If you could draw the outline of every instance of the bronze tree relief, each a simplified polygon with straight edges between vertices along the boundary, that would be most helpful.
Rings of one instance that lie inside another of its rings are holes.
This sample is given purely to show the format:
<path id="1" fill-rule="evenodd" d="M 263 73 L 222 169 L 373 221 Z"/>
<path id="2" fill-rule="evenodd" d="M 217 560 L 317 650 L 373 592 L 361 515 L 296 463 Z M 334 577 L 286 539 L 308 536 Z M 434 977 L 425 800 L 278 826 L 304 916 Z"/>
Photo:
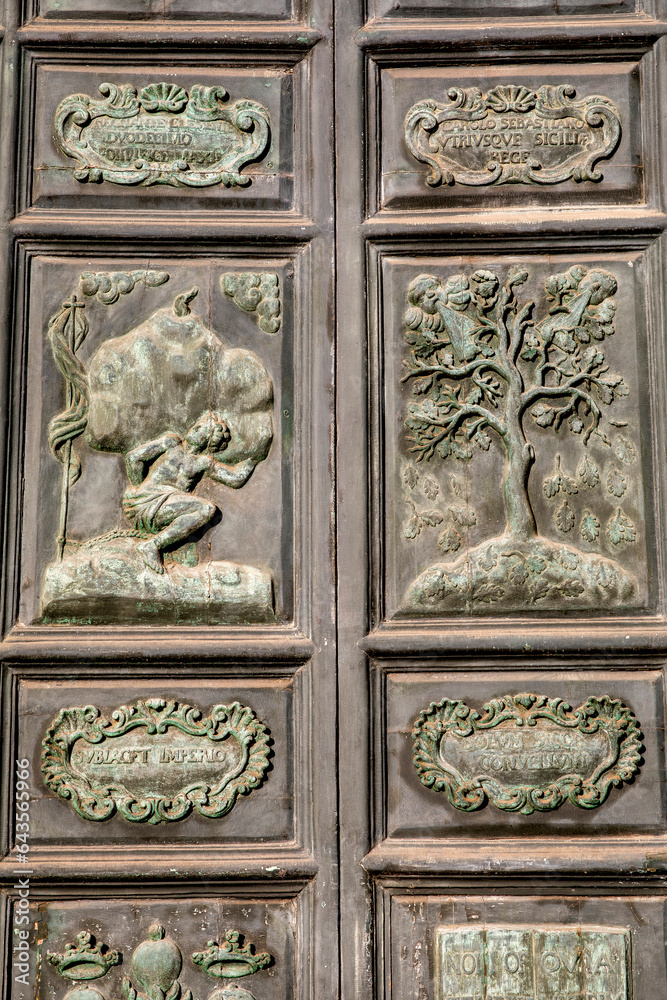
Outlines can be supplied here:
<path id="1" fill-rule="evenodd" d="M 623 422 L 605 418 L 605 410 L 630 392 L 622 374 L 613 370 L 605 355 L 605 341 L 614 334 L 616 279 L 609 271 L 576 265 L 544 282 L 545 310 L 536 315 L 536 301 L 519 295 L 531 274 L 522 267 L 511 267 L 503 277 L 488 269 L 453 275 L 445 280 L 423 273 L 410 282 L 404 320 L 409 351 L 401 381 L 412 390 L 405 423 L 407 445 L 416 462 L 402 470 L 411 516 L 404 526 L 405 538 L 413 538 L 426 526 L 440 525 L 447 518 L 438 540 L 442 552 L 455 554 L 461 549 L 465 532 L 478 521 L 469 497 L 462 495 L 445 511 L 416 506 L 416 482 L 429 500 L 437 498 L 439 483 L 418 466 L 442 459 L 468 464 L 476 450 L 486 453 L 494 446 L 501 449 L 505 466 L 498 488 L 505 515 L 505 531 L 457 554 L 452 562 L 434 564 L 411 583 L 405 595 L 401 612 L 420 615 L 485 608 L 501 609 L 624 606 L 636 599 L 637 581 L 617 560 L 576 547 L 576 535 L 589 545 L 604 543 L 620 555 L 636 541 L 636 526 L 623 510 L 623 496 L 639 452 Z M 554 470 L 542 483 L 543 494 L 552 507 L 553 526 L 563 540 L 557 543 L 540 532 L 531 500 L 530 479 L 536 456 L 530 426 L 579 442 L 581 458 L 576 470 L 566 470 L 557 454 Z M 578 521 L 570 501 L 580 490 L 592 497 Z M 592 442 L 599 442 L 609 456 L 603 469 L 590 452 Z M 598 497 L 608 504 L 606 517 L 592 501 Z"/>

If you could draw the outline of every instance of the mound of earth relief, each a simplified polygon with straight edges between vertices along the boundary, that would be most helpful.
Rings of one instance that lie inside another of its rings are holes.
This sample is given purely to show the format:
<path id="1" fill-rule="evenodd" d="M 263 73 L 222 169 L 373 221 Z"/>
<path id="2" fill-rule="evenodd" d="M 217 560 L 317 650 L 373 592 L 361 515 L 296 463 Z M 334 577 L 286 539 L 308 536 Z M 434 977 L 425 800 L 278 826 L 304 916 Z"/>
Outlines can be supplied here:
<path id="1" fill-rule="evenodd" d="M 42 596 L 42 621 L 54 624 L 105 624 L 122 622 L 126 624 L 246 624 L 275 622 L 272 575 L 265 570 L 229 562 L 211 561 L 189 566 L 165 559 L 165 573 L 159 574 L 147 566 L 136 549 L 137 539 L 129 537 L 105 538 L 96 544 L 68 545 L 62 562 L 54 562 L 46 568 Z"/>
<path id="2" fill-rule="evenodd" d="M 600 555 L 584 553 L 574 547 L 553 542 L 539 536 L 529 541 L 518 542 L 503 536 L 491 539 L 467 551 L 453 562 L 433 564 L 416 578 L 407 589 L 399 613 L 412 616 L 459 613 L 488 614 L 546 609 L 566 610 L 571 608 L 594 610 L 631 606 L 637 595 L 637 581 L 616 562 Z"/>

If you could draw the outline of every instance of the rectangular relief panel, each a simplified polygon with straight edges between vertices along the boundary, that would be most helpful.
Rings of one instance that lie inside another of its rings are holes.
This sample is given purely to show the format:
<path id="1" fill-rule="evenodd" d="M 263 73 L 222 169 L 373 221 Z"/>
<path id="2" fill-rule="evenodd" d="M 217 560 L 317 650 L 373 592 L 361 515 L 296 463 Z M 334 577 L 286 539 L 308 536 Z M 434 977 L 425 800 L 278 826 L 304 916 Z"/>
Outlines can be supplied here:
<path id="1" fill-rule="evenodd" d="M 129 681 L 122 678 L 73 682 L 20 680 L 18 690 L 16 759 L 29 762 L 29 826 L 31 850 L 38 851 L 40 847 L 142 843 L 156 847 L 161 843 L 282 844 L 296 839 L 295 774 L 300 768 L 295 742 L 295 695 L 293 675 L 259 678 L 245 667 L 243 679 L 213 678 L 186 683 L 160 675 L 153 680 Z M 16 833 L 24 829 L 17 821 Z"/>
<path id="2" fill-rule="evenodd" d="M 34 105 L 24 107 L 26 134 L 31 134 L 30 162 L 25 164 L 24 208 L 91 210 L 134 208 L 142 212 L 202 208 L 266 212 L 294 208 L 294 72 L 293 65 L 253 65 L 250 56 L 245 66 L 171 63 L 118 65 L 115 60 L 104 64 L 91 55 L 88 66 L 82 53 L 79 65 L 65 64 L 59 59 L 29 56 L 28 73 L 33 76 Z"/>
<path id="3" fill-rule="evenodd" d="M 415 211 L 529 209 L 555 205 L 592 206 L 642 203 L 645 198 L 641 120 L 639 63 L 585 64 L 557 61 L 550 65 L 505 65 L 379 68 L 376 85 L 381 108 L 377 120 L 381 123 L 378 208 L 390 211 Z"/>
<path id="4" fill-rule="evenodd" d="M 27 934 L 25 974 L 15 968 L 9 996 L 14 1000 L 30 997 L 40 1000 L 112 1000 L 121 996 L 129 1000 L 156 1000 L 161 996 L 222 1000 L 235 996 L 242 1000 L 294 1000 L 298 992 L 296 979 L 298 899 L 285 893 L 283 897 L 235 896 L 177 899 L 116 898 L 43 901 L 29 914 L 36 919 L 24 928 L 20 925 L 21 903 L 14 907 L 14 933 Z"/>
<path id="5" fill-rule="evenodd" d="M 465 925 L 440 927 L 435 934 L 436 969 L 435 983 L 438 1000 L 453 1000 L 466 993 L 474 1000 L 485 1000 L 490 996 L 517 994 L 537 1000 L 554 993 L 558 995 L 612 996 L 620 1000 L 628 1000 L 630 933 L 625 928 L 564 925 L 522 928 L 511 925 Z"/>
<path id="6" fill-rule="evenodd" d="M 380 894 L 382 927 L 384 934 L 383 1000 L 409 1000 L 417 995 L 424 1000 L 611 1000 L 651 1000 L 665 990 L 667 972 L 662 941 L 666 902 L 662 897 L 613 894 L 609 896 L 543 896 L 490 894 L 456 896 L 423 887 L 411 893 L 383 886 Z"/>
<path id="7" fill-rule="evenodd" d="M 294 17 L 292 0 L 102 0 L 34 0 L 34 16 L 52 19 L 95 19 L 151 21 L 168 19 L 209 20 L 285 20 Z"/>
<path id="8" fill-rule="evenodd" d="M 173 624 L 217 625 L 286 623 L 293 619 L 294 328 L 293 291 L 294 265 L 291 259 L 100 257 L 37 255 L 32 259 L 26 275 L 29 303 L 27 350 L 27 398 L 21 564 L 21 622 L 52 624 Z"/>
<path id="9" fill-rule="evenodd" d="M 484 8 L 485 17 L 501 16 L 516 17 L 541 16 L 555 16 L 564 17 L 578 15 L 597 17 L 608 15 L 635 14 L 637 10 L 636 0 L 496 0 Z M 370 5 L 376 18 L 443 18 L 477 18 L 480 9 L 478 0 L 403 0 L 375 0 Z M 54 3 L 58 0 L 47 0 Z"/>
<path id="10" fill-rule="evenodd" d="M 660 832 L 666 828 L 663 683 L 660 671 L 587 671 L 583 662 L 577 671 L 520 671 L 495 673 L 491 662 L 485 670 L 452 672 L 378 671 L 376 716 L 386 718 L 386 731 L 381 733 L 375 785 L 376 825 L 389 841 L 431 841 L 449 836 L 480 838 Z"/>
<path id="11" fill-rule="evenodd" d="M 657 365 L 645 304 L 644 255 L 576 253 L 381 258 L 381 340 L 377 369 L 384 374 L 378 401 L 385 493 L 382 531 L 385 583 L 384 616 L 428 620 L 485 615 L 627 614 L 657 608 L 652 458 L 653 425 L 651 367 Z"/>

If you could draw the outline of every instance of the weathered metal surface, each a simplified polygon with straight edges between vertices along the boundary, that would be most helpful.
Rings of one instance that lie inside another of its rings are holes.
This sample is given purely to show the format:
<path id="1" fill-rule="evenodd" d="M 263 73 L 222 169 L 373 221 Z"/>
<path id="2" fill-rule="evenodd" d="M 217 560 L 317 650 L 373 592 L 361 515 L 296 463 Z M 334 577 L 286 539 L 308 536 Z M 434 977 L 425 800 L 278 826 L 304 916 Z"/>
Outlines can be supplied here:
<path id="1" fill-rule="evenodd" d="M 381 101 L 381 117 L 377 138 L 380 149 L 380 171 L 377 207 L 382 211 L 427 211 L 460 208 L 475 212 L 478 205 L 503 209 L 643 202 L 642 137 L 637 129 L 640 83 L 636 65 L 626 61 L 621 67 L 597 62 L 574 74 L 563 64 L 543 62 L 497 66 L 486 63 L 474 68 L 467 64 L 426 66 L 387 63 L 384 59 L 377 70 Z"/>
<path id="2" fill-rule="evenodd" d="M 224 87 L 195 84 L 189 92 L 175 83 L 160 82 L 143 87 L 139 92 L 131 82 L 118 85 L 102 83 L 99 88 L 102 99 L 94 99 L 85 94 L 70 95 L 61 102 L 55 112 L 54 136 L 60 151 L 80 164 L 71 171 L 79 182 L 107 181 L 131 186 L 165 184 L 177 187 L 204 187 L 221 183 L 227 186 L 251 184 L 251 178 L 241 172 L 245 165 L 261 158 L 267 150 L 270 133 L 269 114 L 261 104 L 248 100 L 238 100 L 226 107 L 228 94 Z"/>
<path id="3" fill-rule="evenodd" d="M 405 120 L 405 140 L 411 155 L 431 168 L 426 180 L 427 185 L 456 184 L 479 186 L 512 183 L 551 185 L 568 180 L 596 182 L 604 178 L 598 162 L 610 158 L 617 148 L 621 137 L 619 112 L 614 103 L 602 96 L 577 97 L 575 87 L 570 84 L 540 87 L 536 92 L 520 85 L 504 83 L 483 94 L 478 88 L 450 88 L 447 95 L 450 103 L 441 103 L 429 97 L 411 108 Z"/>
<path id="4" fill-rule="evenodd" d="M 282 965 L 292 957 L 294 944 L 294 913 L 289 901 L 264 902 L 247 901 L 245 905 L 232 898 L 219 902 L 206 899 L 193 907 L 170 903 L 162 907 L 161 923 L 154 918 L 161 908 L 142 904 L 132 906 L 114 905 L 115 923 L 104 921 L 104 932 L 96 934 L 84 929 L 75 933 L 75 943 L 54 944 L 63 940 L 63 931 L 77 919 L 68 906 L 50 906 L 44 926 L 48 936 L 40 946 L 38 975 L 48 983 L 49 996 L 63 996 L 61 978 L 67 983 L 66 1000 L 109 1000 L 120 995 L 126 1000 L 191 1000 L 195 996 L 216 1000 L 255 1000 L 250 990 L 257 979 L 259 996 L 292 996 L 290 969 Z M 83 904 L 83 919 L 99 927 L 100 920 L 90 916 L 90 904 Z M 202 951 L 196 944 L 208 933 L 215 932 Z M 270 942 L 271 951 L 258 949 L 252 941 Z M 234 985 L 239 979 L 244 979 L 243 987 Z"/>
<path id="5" fill-rule="evenodd" d="M 192 494 L 202 477 L 237 490 L 245 485 L 269 451 L 273 437 L 273 385 L 261 359 L 247 351 L 229 351 L 189 307 L 200 290 L 196 287 L 175 297 L 171 308 L 160 310 L 127 335 L 105 341 L 91 357 L 88 371 L 77 353 L 90 331 L 82 312 L 86 305 L 73 293 L 49 324 L 48 338 L 66 385 L 67 409 L 50 420 L 49 447 L 63 466 L 56 562 L 47 567 L 42 594 L 42 613 L 45 621 L 107 623 L 122 615 L 137 621 L 167 620 L 176 612 L 187 619 L 215 623 L 274 620 L 271 576 L 244 566 L 210 562 L 201 569 L 192 537 L 210 527 L 219 511 L 216 505 Z M 122 511 L 132 527 L 114 529 L 94 538 L 68 544 L 69 493 L 81 475 L 81 463 L 72 445 L 85 431 L 87 444 L 98 451 L 124 454 L 128 482 L 122 497 Z M 79 288 L 109 305 L 134 287 L 136 274 L 82 274 Z M 169 274 L 148 272 L 150 282 L 163 284 Z M 171 572 L 165 567 L 165 552 L 177 563 Z"/>
<path id="6" fill-rule="evenodd" d="M 525 814 L 556 809 L 568 800 L 581 808 L 595 808 L 604 803 L 612 788 L 632 779 L 641 765 L 642 735 L 633 712 L 619 700 L 606 697 L 590 698 L 577 709 L 561 700 L 527 693 L 493 699 L 479 713 L 461 701 L 443 700 L 422 712 L 413 729 L 414 762 L 424 786 L 445 792 L 450 803 L 464 812 L 479 809 L 489 802 L 503 810 Z"/>
<path id="7" fill-rule="evenodd" d="M 548 677 L 540 672 L 540 660 L 533 660 L 533 670 L 506 668 L 500 678 L 480 666 L 473 670 L 465 658 L 458 658 L 450 670 L 438 669 L 422 658 L 418 670 L 403 670 L 390 660 L 374 662 L 374 694 L 386 707 L 386 722 L 379 730 L 373 780 L 385 782 L 386 795 L 377 803 L 373 821 L 382 834 L 376 851 L 390 855 L 404 848 L 411 865 L 438 866 L 438 854 L 461 842 L 475 855 L 498 838 L 513 838 L 519 852 L 548 832 L 554 850 L 565 852 L 569 837 L 593 839 L 663 830 L 667 817 L 664 799 L 654 794 L 663 768 L 664 690 L 660 672 L 631 669 L 597 670 L 582 659 L 552 662 Z"/>
<path id="8" fill-rule="evenodd" d="M 520 996 L 524 1000 L 562 1000 L 566 997 L 585 997 L 589 1000 L 628 1000 L 628 976 L 630 961 L 630 936 L 625 928 L 545 927 L 518 928 L 510 926 L 494 926 L 478 927 L 441 927 L 435 934 L 436 970 L 436 1000 L 487 1000 Z"/>
<path id="9" fill-rule="evenodd" d="M 268 334 L 275 334 L 279 332 L 281 324 L 280 288 L 279 275 L 270 273 L 246 273 L 238 274 L 231 273 L 220 275 L 220 286 L 226 295 L 242 310 L 249 313 L 256 313 L 259 328 Z"/>
<path id="10" fill-rule="evenodd" d="M 486 17 L 509 16 L 521 21 L 534 17 L 555 17 L 563 20 L 576 15 L 586 15 L 592 17 L 608 14 L 633 14 L 636 8 L 635 0 L 494 0 L 484 8 Z M 435 19 L 475 17 L 479 12 L 478 0 L 374 0 L 372 7 L 377 18 L 404 18 Z M 59 0 L 42 0 L 43 3 L 55 3 Z"/>
<path id="11" fill-rule="evenodd" d="M 291 676 L 259 680 L 257 664 L 244 666 L 243 678 L 189 682 L 153 677 L 151 684 L 101 678 L 97 684 L 81 683 L 54 690 L 47 682 L 23 687 L 17 711 L 21 719 L 19 750 L 31 763 L 34 779 L 29 802 L 32 842 L 38 846 L 97 844 L 103 852 L 111 845 L 178 843 L 180 850 L 193 840 L 230 844 L 287 843 L 295 837 L 295 783 L 301 780 L 294 767 L 295 726 L 292 718 L 295 702 Z M 108 666 L 98 666 L 100 674 L 108 673 Z"/>
<path id="12" fill-rule="evenodd" d="M 52 723 L 42 744 L 42 771 L 47 787 L 72 807 L 84 819 L 98 821 L 109 819 L 116 811 L 128 821 L 156 823 L 181 820 L 194 810 L 208 818 L 220 818 L 232 810 L 238 796 L 247 794 L 260 785 L 268 768 L 269 736 L 266 727 L 257 720 L 252 710 L 239 704 L 215 705 L 207 716 L 191 705 L 157 699 L 148 699 L 129 706 L 121 706 L 105 717 L 95 706 L 63 709 Z"/>
<path id="13" fill-rule="evenodd" d="M 125 210 L 132 206 L 142 213 L 168 208 L 177 212 L 196 208 L 288 211 L 295 206 L 295 151 L 294 144 L 295 84 L 302 70 L 284 53 L 278 63 L 209 61 L 202 65 L 180 64 L 178 71 L 164 58 L 143 66 L 101 58 L 101 50 L 89 59 L 74 57 L 68 66 L 39 53 L 31 56 L 29 72 L 37 90 L 35 113 L 25 125 L 33 132 L 32 159 L 22 200 L 42 209 Z"/>
<path id="14" fill-rule="evenodd" d="M 291 586 L 289 537 L 273 530 L 275 523 L 291 517 L 281 498 L 289 493 L 292 411 L 292 310 L 283 318 L 285 267 L 279 272 L 254 272 L 171 261 L 168 268 L 64 268 L 65 295 L 46 289 L 41 332 L 38 313 L 33 316 L 34 350 L 44 377 L 34 384 L 43 402 L 36 412 L 53 457 L 47 464 L 41 441 L 35 459 L 44 474 L 31 478 L 28 489 L 41 511 L 34 555 L 38 562 L 30 589 L 24 592 L 25 620 L 64 624 L 146 623 L 193 624 L 273 624 L 286 616 Z M 242 492 L 254 498 L 237 504 L 232 495 Z M 248 506 L 257 510 L 253 528 Z"/>
<path id="15" fill-rule="evenodd" d="M 112 0 L 33 0 L 37 16 L 50 19 L 69 19 L 90 18 L 96 20 L 103 18 L 131 21 L 139 27 L 147 21 L 151 23 L 179 19 L 189 24 L 205 21 L 215 21 L 227 19 L 255 22 L 274 19 L 284 21 L 294 16 L 294 5 L 288 0 L 123 0 L 122 6 Z"/>
<path id="16" fill-rule="evenodd" d="M 643 335 L 634 316 L 634 263 L 564 261 L 562 271 L 514 258 L 500 267 L 489 259 L 457 271 L 453 265 L 419 273 L 416 268 L 388 266 L 386 345 L 398 323 L 406 346 L 400 367 L 397 352 L 389 349 L 385 394 L 390 410 L 400 406 L 404 429 L 398 441 L 390 415 L 396 451 L 388 451 L 388 469 L 393 486 L 387 513 L 389 584 L 388 613 L 414 617 L 636 608 L 650 603 L 649 553 L 652 530 L 645 509 L 651 474 L 644 443 L 651 411 L 643 388 Z M 418 561 L 437 551 L 446 555 L 420 568 Z M 399 314 L 400 276 L 406 282 Z"/>

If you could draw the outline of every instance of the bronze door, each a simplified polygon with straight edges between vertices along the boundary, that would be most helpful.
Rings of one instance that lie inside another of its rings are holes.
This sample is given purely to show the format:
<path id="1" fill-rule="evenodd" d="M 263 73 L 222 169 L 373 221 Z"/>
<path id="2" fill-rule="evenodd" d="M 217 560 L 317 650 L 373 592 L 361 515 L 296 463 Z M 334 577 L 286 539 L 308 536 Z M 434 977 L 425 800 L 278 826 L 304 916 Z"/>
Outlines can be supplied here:
<path id="1" fill-rule="evenodd" d="M 16 1000 L 299 1000 L 332 997 L 391 1000 L 648 1000 L 666 995 L 664 729 L 664 145 L 661 111 L 666 23 L 661 0 L 495 2 L 481 10 L 466 0 L 326 4 L 312 0 L 5 0 L 3 15 L 3 357 L 6 489 L 3 495 L 2 784 L 3 996 Z"/>
<path id="2" fill-rule="evenodd" d="M 337 160 L 338 308 L 338 500 L 342 996 L 430 1000 L 642 1000 L 667 994 L 664 946 L 664 505 L 664 113 L 658 98 L 664 71 L 664 6 L 636 4 L 379 0 L 373 5 L 337 4 L 337 118 L 345 126 Z"/>
<path id="3" fill-rule="evenodd" d="M 331 121 L 331 50 L 328 7 L 266 1 L 18 0 L 5 6 L 3 209 L 6 325 L 2 337 L 9 408 L 7 522 L 5 549 L 4 713 L 3 996 L 142 1000 L 330 996 L 337 976 L 334 557 L 330 539 L 333 255 Z"/>

